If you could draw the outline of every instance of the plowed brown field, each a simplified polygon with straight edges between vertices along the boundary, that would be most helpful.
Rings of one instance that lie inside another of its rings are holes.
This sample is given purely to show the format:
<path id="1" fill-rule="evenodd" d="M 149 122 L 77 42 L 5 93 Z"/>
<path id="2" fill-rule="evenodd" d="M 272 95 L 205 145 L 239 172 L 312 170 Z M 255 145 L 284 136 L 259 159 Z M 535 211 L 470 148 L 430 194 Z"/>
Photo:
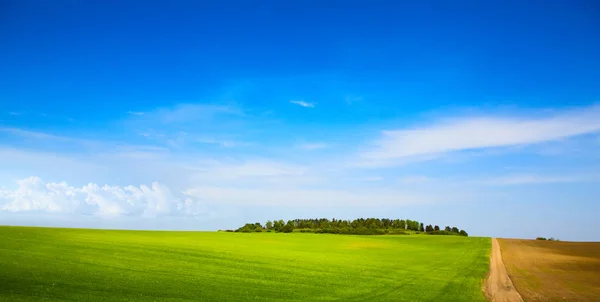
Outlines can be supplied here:
<path id="1" fill-rule="evenodd" d="M 514 285 L 525 301 L 600 301 L 600 242 L 565 242 L 507 239 L 498 239 L 501 248 L 502 258 Z"/>

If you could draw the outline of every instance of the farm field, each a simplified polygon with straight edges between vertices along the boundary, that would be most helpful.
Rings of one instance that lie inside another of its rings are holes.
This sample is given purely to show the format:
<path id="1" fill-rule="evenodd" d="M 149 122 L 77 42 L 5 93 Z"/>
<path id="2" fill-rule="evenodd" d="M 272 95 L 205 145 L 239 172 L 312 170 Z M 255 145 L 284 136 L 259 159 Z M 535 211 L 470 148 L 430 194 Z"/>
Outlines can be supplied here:
<path id="1" fill-rule="evenodd" d="M 482 285 L 489 268 L 490 239 L 454 236 L 405 235 L 395 236 L 362 236 L 292 233 L 255 233 L 127 231 L 19 227 L 0 227 L 0 300 L 7 301 L 109 301 L 198 301 L 275 300 L 414 301 L 485 301 Z"/>
<path id="2" fill-rule="evenodd" d="M 507 270 L 517 290 L 525 301 L 596 301 L 600 295 L 600 242 L 556 242 L 532 240 L 498 239 L 501 247 L 503 260 Z"/>

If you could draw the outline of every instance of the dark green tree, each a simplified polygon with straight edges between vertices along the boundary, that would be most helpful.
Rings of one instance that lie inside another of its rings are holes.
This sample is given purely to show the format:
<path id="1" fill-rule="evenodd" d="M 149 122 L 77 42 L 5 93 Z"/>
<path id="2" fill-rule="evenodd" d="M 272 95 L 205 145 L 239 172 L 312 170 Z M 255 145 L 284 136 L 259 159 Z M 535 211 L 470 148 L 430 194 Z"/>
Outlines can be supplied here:
<path id="1" fill-rule="evenodd" d="M 295 222 L 292 220 L 288 220 L 286 224 L 286 226 L 288 226 L 292 228 L 292 229 L 295 228 Z"/>
<path id="2" fill-rule="evenodd" d="M 281 232 L 285 233 L 289 233 L 293 232 L 293 227 L 288 224 L 285 225 L 281 228 Z"/>

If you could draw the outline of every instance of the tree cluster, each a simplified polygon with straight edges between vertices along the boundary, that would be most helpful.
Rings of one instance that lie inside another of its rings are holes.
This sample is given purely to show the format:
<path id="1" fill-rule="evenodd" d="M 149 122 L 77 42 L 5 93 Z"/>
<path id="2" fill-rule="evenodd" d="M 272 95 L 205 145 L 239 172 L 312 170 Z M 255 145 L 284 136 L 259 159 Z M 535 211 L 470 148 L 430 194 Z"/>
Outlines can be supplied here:
<path id="1" fill-rule="evenodd" d="M 321 218 L 319 219 L 297 219 L 285 221 L 281 220 L 267 221 L 264 226 L 259 223 L 248 223 L 234 231 L 237 232 L 281 232 L 285 233 L 296 232 L 326 233 L 337 234 L 374 235 L 394 234 L 425 233 L 433 235 L 454 235 L 469 236 L 466 232 L 455 227 L 446 226 L 445 230 L 440 230 L 439 226 L 426 225 L 418 221 L 407 219 L 397 219 L 361 218 L 353 220 L 346 220 Z"/>
<path id="2" fill-rule="evenodd" d="M 558 241 L 560 240 L 553 237 L 549 237 L 551 238 L 547 239 L 544 237 L 537 237 L 536 240 L 541 240 L 546 241 L 544 240 L 551 241 Z"/>

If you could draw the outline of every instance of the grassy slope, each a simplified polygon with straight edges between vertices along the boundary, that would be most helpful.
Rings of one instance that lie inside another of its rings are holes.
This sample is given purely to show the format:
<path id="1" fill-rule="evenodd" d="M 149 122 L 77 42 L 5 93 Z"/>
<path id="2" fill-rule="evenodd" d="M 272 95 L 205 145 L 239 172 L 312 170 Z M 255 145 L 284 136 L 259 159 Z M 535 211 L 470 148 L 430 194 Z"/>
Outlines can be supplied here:
<path id="1" fill-rule="evenodd" d="M 498 239 L 502 250 L 503 261 L 514 284 L 521 296 L 527 301 L 598 301 L 600 296 L 600 242 L 558 242 L 531 240 Z"/>
<path id="2" fill-rule="evenodd" d="M 469 238 L 454 236 L 365 236 L 261 233 L 251 234 L 206 232 L 151 232 L 8 227 L 0 227 L 0 300 L 34 300 L 38 301 L 57 300 L 87 301 L 92 300 L 180 301 L 185 300 L 226 301 L 257 299 L 262 300 L 342 300 L 347 301 L 378 300 L 485 301 L 481 288 L 482 281 L 488 271 L 490 238 Z"/>

